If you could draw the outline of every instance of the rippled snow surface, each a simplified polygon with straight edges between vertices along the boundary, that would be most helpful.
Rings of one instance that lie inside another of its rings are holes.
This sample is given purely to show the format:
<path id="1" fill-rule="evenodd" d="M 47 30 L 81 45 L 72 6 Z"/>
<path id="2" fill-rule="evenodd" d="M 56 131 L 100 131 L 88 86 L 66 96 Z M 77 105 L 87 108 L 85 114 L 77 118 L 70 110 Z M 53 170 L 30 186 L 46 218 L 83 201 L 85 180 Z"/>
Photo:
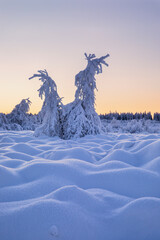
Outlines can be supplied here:
<path id="1" fill-rule="evenodd" d="M 141 134 L 112 134 L 93 136 L 89 136 L 76 140 L 62 140 L 58 138 L 51 138 L 45 137 L 37 138 L 33 137 L 33 132 L 29 131 L 19 132 L 10 132 L 0 131 L 0 240 L 49 240 L 53 239 L 70 240 L 129 240 L 133 239 L 144 240 L 160 240 L 160 134 L 145 135 Z"/>

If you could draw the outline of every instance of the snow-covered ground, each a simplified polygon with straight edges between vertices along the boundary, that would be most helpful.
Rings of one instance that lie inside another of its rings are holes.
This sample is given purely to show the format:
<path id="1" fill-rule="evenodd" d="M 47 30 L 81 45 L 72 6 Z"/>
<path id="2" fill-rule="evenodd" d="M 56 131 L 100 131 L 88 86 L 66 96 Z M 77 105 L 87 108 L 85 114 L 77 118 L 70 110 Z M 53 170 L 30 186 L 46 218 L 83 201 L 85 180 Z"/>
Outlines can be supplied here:
<path id="1" fill-rule="evenodd" d="M 144 134 L 110 133 L 105 135 L 89 136 L 75 140 L 63 140 L 56 137 L 52 138 L 44 137 L 35 138 L 32 131 L 17 132 L 13 131 L 0 131 L 0 240 L 49 240 L 53 239 L 70 240 L 160 240 L 160 134 Z"/>

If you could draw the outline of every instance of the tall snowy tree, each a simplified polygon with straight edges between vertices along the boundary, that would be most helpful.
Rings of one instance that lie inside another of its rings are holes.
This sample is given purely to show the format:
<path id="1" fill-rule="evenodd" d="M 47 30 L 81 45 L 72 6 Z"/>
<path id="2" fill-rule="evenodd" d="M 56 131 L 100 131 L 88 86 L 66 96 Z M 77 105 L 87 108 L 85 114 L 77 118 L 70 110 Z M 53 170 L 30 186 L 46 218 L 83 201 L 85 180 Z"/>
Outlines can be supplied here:
<path id="1" fill-rule="evenodd" d="M 38 92 L 39 92 L 39 96 L 42 100 L 44 96 L 44 100 L 43 105 L 41 111 L 41 115 L 43 116 L 43 120 L 42 125 L 39 126 L 35 131 L 35 136 L 40 136 L 38 135 L 44 134 L 50 136 L 60 136 L 61 134 L 61 121 L 60 117 L 62 108 L 62 104 L 61 99 L 58 94 L 57 92 L 57 88 L 56 84 L 53 79 L 49 76 L 47 71 L 45 70 L 40 70 L 39 69 L 38 74 L 35 74 L 31 77 L 28 79 L 32 79 L 38 77 L 41 82 L 42 80 L 42 84 Z"/>
<path id="2" fill-rule="evenodd" d="M 77 88 L 75 95 L 75 99 L 73 103 L 69 104 L 65 107 L 64 122 L 64 138 L 78 137 L 82 137 L 86 135 L 95 134 L 99 134 L 102 128 L 100 119 L 98 115 L 95 110 L 95 96 L 96 82 L 95 75 L 101 73 L 102 73 L 102 64 L 109 66 L 105 61 L 106 58 L 109 57 L 109 54 L 100 58 L 96 58 L 95 54 L 90 54 L 88 55 L 85 53 L 86 60 L 88 61 L 87 67 L 82 71 L 79 72 L 75 77 L 75 85 Z"/>

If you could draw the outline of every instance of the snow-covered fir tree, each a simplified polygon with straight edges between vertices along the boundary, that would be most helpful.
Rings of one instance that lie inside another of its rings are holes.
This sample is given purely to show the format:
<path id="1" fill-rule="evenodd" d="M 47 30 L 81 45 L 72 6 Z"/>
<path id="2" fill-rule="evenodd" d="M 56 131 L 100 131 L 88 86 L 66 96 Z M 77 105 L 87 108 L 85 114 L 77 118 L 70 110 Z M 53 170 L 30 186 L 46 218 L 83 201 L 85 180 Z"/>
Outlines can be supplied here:
<path id="1" fill-rule="evenodd" d="M 41 82 L 42 80 L 42 84 L 39 90 L 38 90 L 40 98 L 43 99 L 44 96 L 44 100 L 42 108 L 40 114 L 42 116 L 43 120 L 42 124 L 35 130 L 35 136 L 38 136 L 44 134 L 50 136 L 60 136 L 61 134 L 61 116 L 62 104 L 61 99 L 58 94 L 57 91 L 57 87 L 55 81 L 49 76 L 47 71 L 45 70 L 40 70 L 39 69 L 38 74 L 35 74 L 31 77 L 28 79 L 32 79 L 38 77 Z"/>
<path id="2" fill-rule="evenodd" d="M 8 126 L 9 124 L 8 120 L 5 114 L 4 113 L 0 113 L 0 130 L 4 130 L 2 129 L 6 130 L 4 129 L 10 130 Z"/>
<path id="3" fill-rule="evenodd" d="M 68 104 L 64 109 L 64 115 L 63 134 L 64 132 L 63 138 L 68 139 L 74 137 L 82 137 L 86 135 L 95 134 L 99 134 L 102 129 L 101 122 L 99 117 L 95 110 L 95 96 L 96 82 L 95 75 L 101 73 L 102 73 L 102 64 L 109 66 L 105 61 L 106 58 L 109 57 L 109 54 L 100 58 L 96 58 L 95 54 L 90 54 L 88 55 L 85 53 L 86 60 L 88 61 L 87 67 L 82 71 L 79 72 L 75 77 L 75 85 L 77 88 L 75 95 L 75 99 L 73 103 Z"/>
<path id="4" fill-rule="evenodd" d="M 31 102 L 29 99 L 29 98 L 25 99 L 22 99 L 22 101 L 14 107 L 14 108 L 10 114 L 8 114 L 8 118 L 10 125 L 11 129 L 16 130 L 25 130 L 30 129 L 29 122 L 30 122 L 29 115 L 26 113 L 29 111 Z"/>
<path id="5" fill-rule="evenodd" d="M 22 99 L 22 100 L 19 104 L 18 103 L 12 111 L 11 114 L 15 116 L 15 117 L 19 117 L 21 120 L 21 117 L 29 111 L 31 102 L 29 99 L 29 98 L 25 99 Z M 17 122 L 19 120 L 18 118 Z"/>
<path id="6" fill-rule="evenodd" d="M 64 106 L 63 113 L 63 123 L 62 130 L 63 128 L 63 133 L 62 137 L 65 139 L 68 139 L 82 137 L 86 135 L 87 134 L 87 130 L 89 127 L 89 122 L 85 116 L 84 111 L 81 104 L 81 101 L 77 100 L 74 101 Z"/>

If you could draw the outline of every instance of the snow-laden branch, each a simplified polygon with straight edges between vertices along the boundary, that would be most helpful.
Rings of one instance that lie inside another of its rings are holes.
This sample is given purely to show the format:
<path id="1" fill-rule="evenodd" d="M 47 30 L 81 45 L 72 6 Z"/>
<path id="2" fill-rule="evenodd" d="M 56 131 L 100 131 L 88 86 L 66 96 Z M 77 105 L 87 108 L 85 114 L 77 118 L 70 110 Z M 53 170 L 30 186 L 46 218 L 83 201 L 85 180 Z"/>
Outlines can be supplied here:
<path id="1" fill-rule="evenodd" d="M 102 64 L 103 64 L 108 67 L 108 63 L 106 63 L 105 59 L 109 57 L 110 55 L 108 54 L 99 58 L 96 58 L 95 54 L 89 54 L 88 57 L 86 53 L 83 55 L 85 55 L 87 62 L 88 60 L 88 64 L 87 68 L 90 68 L 91 71 L 91 66 L 93 67 L 92 72 L 92 74 L 97 74 L 102 73 Z"/>
<path id="2" fill-rule="evenodd" d="M 34 78 L 38 77 L 40 81 L 42 81 L 43 84 L 42 85 L 40 88 L 39 90 L 38 88 L 39 94 L 39 95 L 41 98 L 42 100 L 44 94 L 47 97 L 51 92 L 55 92 L 55 93 L 57 92 L 57 88 L 56 84 L 53 79 L 49 76 L 47 71 L 45 70 L 38 70 L 38 73 L 40 74 L 35 74 L 31 77 L 28 79 L 30 80 Z"/>
<path id="3" fill-rule="evenodd" d="M 103 64 L 108 67 L 108 63 L 106 63 L 105 59 L 109 57 L 109 54 L 106 55 L 99 58 L 96 58 L 95 54 L 91 54 L 87 55 L 85 52 L 85 56 L 88 62 L 87 66 L 84 70 L 79 72 L 75 77 L 75 84 L 77 88 L 75 95 L 76 100 L 77 99 L 81 99 L 83 102 L 87 101 L 92 108 L 94 108 L 95 100 L 95 95 L 94 91 L 96 88 L 96 83 L 95 74 L 103 73 L 102 72 L 102 64 Z"/>

